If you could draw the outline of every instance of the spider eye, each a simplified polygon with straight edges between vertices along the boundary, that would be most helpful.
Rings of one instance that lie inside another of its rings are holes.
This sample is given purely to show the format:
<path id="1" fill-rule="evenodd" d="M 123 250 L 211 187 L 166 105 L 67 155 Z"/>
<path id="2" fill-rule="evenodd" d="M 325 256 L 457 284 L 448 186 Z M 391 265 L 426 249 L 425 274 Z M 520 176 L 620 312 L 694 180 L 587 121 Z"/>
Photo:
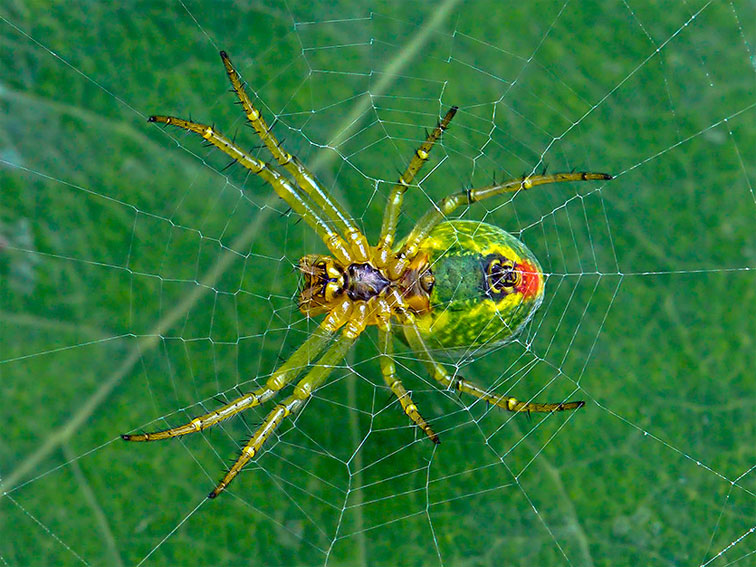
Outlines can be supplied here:
<path id="1" fill-rule="evenodd" d="M 490 261 L 486 268 L 486 273 L 489 287 L 492 292 L 499 293 L 506 291 L 510 291 L 521 283 L 522 279 L 522 275 L 519 270 L 515 270 L 515 262 L 501 256 Z"/>

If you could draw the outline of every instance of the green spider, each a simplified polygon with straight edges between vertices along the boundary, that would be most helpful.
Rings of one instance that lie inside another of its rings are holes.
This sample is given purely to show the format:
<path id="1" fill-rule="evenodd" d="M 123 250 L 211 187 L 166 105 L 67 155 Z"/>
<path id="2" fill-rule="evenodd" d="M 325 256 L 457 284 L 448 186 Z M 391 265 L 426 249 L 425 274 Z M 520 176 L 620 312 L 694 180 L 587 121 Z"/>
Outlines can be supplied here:
<path id="1" fill-rule="evenodd" d="M 225 476 L 207 496 L 215 499 L 255 455 L 284 419 L 302 409 L 314 391 L 320 387 L 368 325 L 378 326 L 381 371 L 386 384 L 398 399 L 406 415 L 436 444 L 440 439 L 420 413 L 398 376 L 393 358 L 393 336 L 399 329 L 401 338 L 418 354 L 431 376 L 449 390 L 463 392 L 512 412 L 549 412 L 578 409 L 584 402 L 534 403 L 492 393 L 457 375 L 452 376 L 433 358 L 432 349 L 449 350 L 496 345 L 512 339 L 530 319 L 544 298 L 544 275 L 537 260 L 521 241 L 503 230 L 483 222 L 443 220 L 459 208 L 488 198 L 551 183 L 611 179 L 609 174 L 581 172 L 534 175 L 481 188 L 459 191 L 441 200 L 422 216 L 404 240 L 395 245 L 395 232 L 405 192 L 429 156 L 430 151 L 457 112 L 453 106 L 417 150 L 407 168 L 389 194 L 378 244 L 372 247 L 348 215 L 298 159 L 283 148 L 247 95 L 242 80 L 225 52 L 219 52 L 233 88 L 252 127 L 284 173 L 247 153 L 212 127 L 170 116 L 151 116 L 148 121 L 172 125 L 198 134 L 263 180 L 320 236 L 331 255 L 311 254 L 298 262 L 305 281 L 299 299 L 299 309 L 308 317 L 326 314 L 316 331 L 268 378 L 265 385 L 181 426 L 152 433 L 122 435 L 125 441 L 152 441 L 195 433 L 269 400 L 309 369 L 293 388 L 292 394 L 273 407 Z"/>

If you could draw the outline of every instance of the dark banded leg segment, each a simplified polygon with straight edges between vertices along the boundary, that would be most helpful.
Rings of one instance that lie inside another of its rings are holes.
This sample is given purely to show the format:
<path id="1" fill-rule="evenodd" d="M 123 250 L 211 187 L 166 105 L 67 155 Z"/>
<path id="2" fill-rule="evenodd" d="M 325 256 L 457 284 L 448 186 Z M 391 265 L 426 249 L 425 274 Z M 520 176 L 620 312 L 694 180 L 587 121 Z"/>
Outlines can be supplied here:
<path id="1" fill-rule="evenodd" d="M 296 386 L 293 394 L 275 406 L 266 417 L 261 425 L 243 448 L 241 454 L 228 472 L 212 491 L 208 494 L 208 498 L 213 499 L 224 490 L 254 456 L 258 454 L 263 445 L 281 424 L 285 418 L 300 410 L 316 389 L 321 386 L 332 371 L 334 367 L 342 361 L 357 338 L 347 329 L 331 346 L 323 355 L 316 365 Z"/>
<path id="2" fill-rule="evenodd" d="M 355 261 L 364 262 L 368 260 L 369 248 L 367 239 L 354 224 L 349 216 L 343 209 L 316 180 L 314 175 L 293 155 L 286 151 L 272 132 L 259 110 L 252 104 L 239 74 L 232 64 L 229 57 L 225 51 L 221 51 L 220 55 L 233 89 L 236 94 L 250 124 L 278 164 L 291 174 L 301 190 L 309 196 L 328 218 L 331 223 L 346 237 L 351 246 Z"/>
<path id="3" fill-rule="evenodd" d="M 584 181 L 611 180 L 612 176 L 604 173 L 582 172 L 571 172 L 546 175 L 535 175 L 485 187 L 459 191 L 448 196 L 439 201 L 419 219 L 407 238 L 399 254 L 398 259 L 394 264 L 389 266 L 389 273 L 392 278 L 397 278 L 403 274 L 407 268 L 411 259 L 415 256 L 422 242 L 436 225 L 454 212 L 458 207 L 472 204 L 493 197 L 508 193 L 513 193 L 523 190 L 528 190 L 536 186 L 563 182 Z"/>
<path id="4" fill-rule="evenodd" d="M 334 230 L 325 214 L 310 198 L 294 185 L 283 175 L 265 163 L 253 157 L 239 147 L 231 140 L 210 126 L 170 116 L 157 115 L 148 117 L 150 122 L 162 123 L 178 127 L 197 134 L 232 158 L 248 170 L 264 179 L 295 213 L 303 219 L 318 235 L 326 245 L 333 256 L 346 265 L 352 263 L 352 253 L 338 232 Z"/>
<path id="5" fill-rule="evenodd" d="M 523 402 L 514 397 L 492 394 L 481 387 L 463 378 L 450 376 L 444 367 L 434 360 L 423 340 L 413 318 L 409 313 L 404 313 L 405 328 L 405 335 L 410 346 L 417 351 L 432 377 L 443 385 L 447 389 L 459 391 L 473 396 L 485 401 L 490 404 L 512 412 L 528 412 L 547 413 L 579 409 L 585 405 L 585 401 L 577 401 L 558 403 Z"/>
<path id="6" fill-rule="evenodd" d="M 216 410 L 197 417 L 185 424 L 177 427 L 151 433 L 135 434 L 125 434 L 121 436 L 124 441 L 143 442 L 161 440 L 198 432 L 227 419 L 245 410 L 259 405 L 270 399 L 279 391 L 296 378 L 322 351 L 331 339 L 334 332 L 321 326 L 299 349 L 268 378 L 264 387 L 257 389 L 238 398 Z"/>
<path id="7" fill-rule="evenodd" d="M 419 412 L 417 407 L 412 400 L 410 394 L 397 376 L 393 355 L 393 336 L 389 327 L 388 329 L 379 329 L 380 359 L 381 371 L 386 384 L 398 399 L 406 415 L 436 444 L 440 443 L 439 437 L 432 429 Z"/>
<path id="8" fill-rule="evenodd" d="M 429 157 L 431 150 L 456 114 L 458 107 L 452 106 L 444 117 L 427 137 L 423 144 L 418 148 L 404 173 L 400 176 L 398 181 L 393 187 L 388 198 L 383 219 L 381 232 L 378 243 L 376 262 L 379 267 L 385 266 L 391 254 L 397 226 L 405 192 Z"/>

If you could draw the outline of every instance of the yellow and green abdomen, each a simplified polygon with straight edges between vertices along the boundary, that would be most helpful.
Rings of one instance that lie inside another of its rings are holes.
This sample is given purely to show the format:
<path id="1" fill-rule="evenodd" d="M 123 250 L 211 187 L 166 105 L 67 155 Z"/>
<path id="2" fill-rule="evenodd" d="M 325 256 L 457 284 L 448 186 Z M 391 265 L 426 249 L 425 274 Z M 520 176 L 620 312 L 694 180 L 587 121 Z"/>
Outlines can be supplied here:
<path id="1" fill-rule="evenodd" d="M 430 311 L 418 319 L 423 338 L 431 349 L 454 350 L 495 345 L 512 339 L 531 318 L 543 300 L 544 278 L 539 262 L 523 243 L 507 232 L 495 226 L 481 222 L 460 220 L 441 223 L 434 228 L 422 245 L 421 251 L 427 255 L 434 278 L 434 284 L 430 296 Z"/>

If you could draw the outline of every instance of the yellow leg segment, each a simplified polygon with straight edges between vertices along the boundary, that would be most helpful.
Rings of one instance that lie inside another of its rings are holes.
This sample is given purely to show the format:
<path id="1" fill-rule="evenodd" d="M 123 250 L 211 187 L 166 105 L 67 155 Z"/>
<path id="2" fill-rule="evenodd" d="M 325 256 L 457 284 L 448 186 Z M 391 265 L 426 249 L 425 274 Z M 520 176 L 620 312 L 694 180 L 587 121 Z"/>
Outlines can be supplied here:
<path id="1" fill-rule="evenodd" d="M 611 180 L 613 176 L 603 173 L 579 172 L 559 173 L 548 175 L 535 175 L 521 179 L 511 180 L 503 183 L 481 188 L 460 191 L 446 197 L 438 202 L 426 213 L 420 218 L 408 236 L 395 262 L 389 263 L 388 268 L 389 275 L 393 279 L 398 279 L 406 270 L 411 260 L 417 252 L 421 244 L 436 225 L 462 205 L 467 205 L 506 193 L 513 193 L 523 190 L 527 190 L 539 185 L 576 181 Z"/>
<path id="2" fill-rule="evenodd" d="M 218 409 L 193 419 L 188 423 L 178 427 L 152 433 L 138 434 L 124 434 L 121 438 L 127 441 L 145 442 L 166 439 L 200 431 L 232 416 L 244 410 L 264 403 L 296 378 L 323 350 L 339 328 L 348 322 L 354 310 L 352 302 L 346 297 L 333 308 L 324 319 L 317 330 L 268 378 L 265 386 L 238 398 Z"/>
<path id="3" fill-rule="evenodd" d="M 459 108 L 453 105 L 435 128 L 427 137 L 424 143 L 418 148 L 404 173 L 400 176 L 398 181 L 393 187 L 389 196 L 384 214 L 381 232 L 378 243 L 377 256 L 375 260 L 378 267 L 385 266 L 391 254 L 404 194 L 421 168 L 428 159 L 431 149 L 447 128 Z"/>
<path id="4" fill-rule="evenodd" d="M 412 316 L 408 313 L 404 313 L 403 318 L 405 335 L 410 346 L 417 351 L 432 377 L 448 389 L 466 393 L 485 401 L 490 404 L 514 412 L 531 412 L 546 413 L 570 410 L 574 410 L 584 406 L 586 402 L 580 401 L 557 403 L 545 403 L 523 402 L 513 397 L 492 394 L 479 386 L 463 378 L 450 376 L 444 367 L 434 360 L 421 336 Z"/>
<path id="5" fill-rule="evenodd" d="M 284 149 L 267 124 L 259 111 L 252 103 L 245 89 L 240 76 L 232 64 L 226 52 L 221 50 L 220 55 L 232 86 L 251 125 L 278 164 L 286 169 L 296 181 L 299 186 L 325 214 L 332 223 L 338 228 L 351 244 L 353 254 L 355 262 L 364 262 L 368 260 L 369 246 L 366 238 L 352 222 L 346 213 L 317 182 L 313 174 L 294 156 Z"/>
<path id="6" fill-rule="evenodd" d="M 390 327 L 379 329 L 380 360 L 381 370 L 385 382 L 398 399 L 406 415 L 436 444 L 440 443 L 439 437 L 432 429 L 419 412 L 417 407 L 412 400 L 410 395 L 398 377 L 396 371 L 395 364 L 393 358 L 393 337 Z"/>
<path id="7" fill-rule="evenodd" d="M 227 419 L 245 410 L 261 404 L 270 399 L 279 391 L 296 378 L 322 351 L 333 336 L 335 331 L 325 328 L 325 320 L 323 325 L 296 350 L 286 362 L 275 371 L 267 380 L 265 386 L 238 398 L 216 410 L 197 417 L 185 424 L 177 427 L 157 432 L 140 434 L 124 434 L 121 438 L 127 441 L 143 442 L 159 440 L 176 437 L 200 431 Z"/>
<path id="8" fill-rule="evenodd" d="M 334 257 L 343 263 L 348 265 L 352 260 L 352 253 L 348 250 L 345 242 L 322 215 L 309 198 L 304 195 L 284 176 L 263 162 L 251 156 L 241 149 L 234 143 L 211 126 L 189 121 L 176 117 L 156 115 L 148 117 L 150 122 L 162 123 L 174 126 L 198 134 L 213 145 L 235 160 L 244 167 L 262 178 L 271 185 L 276 193 L 314 230 L 327 246 Z"/>
<path id="9" fill-rule="evenodd" d="M 354 328 L 350 322 L 342 334 L 323 355 L 316 365 L 295 387 L 294 393 L 273 408 L 242 450 L 241 454 L 228 472 L 213 490 L 209 493 L 208 498 L 214 498 L 227 487 L 249 461 L 258 453 L 265 442 L 279 426 L 285 418 L 299 410 L 316 389 L 321 386 L 336 365 L 342 361 L 358 336 L 354 334 Z"/>

